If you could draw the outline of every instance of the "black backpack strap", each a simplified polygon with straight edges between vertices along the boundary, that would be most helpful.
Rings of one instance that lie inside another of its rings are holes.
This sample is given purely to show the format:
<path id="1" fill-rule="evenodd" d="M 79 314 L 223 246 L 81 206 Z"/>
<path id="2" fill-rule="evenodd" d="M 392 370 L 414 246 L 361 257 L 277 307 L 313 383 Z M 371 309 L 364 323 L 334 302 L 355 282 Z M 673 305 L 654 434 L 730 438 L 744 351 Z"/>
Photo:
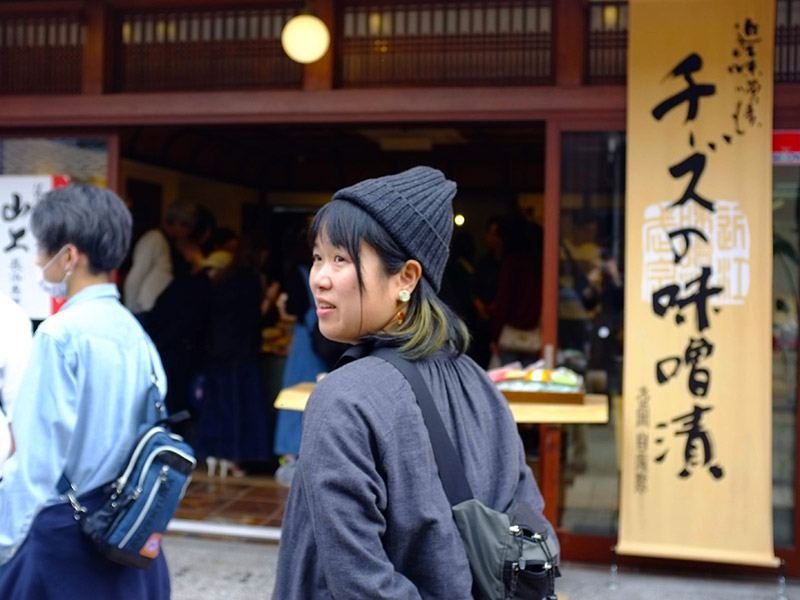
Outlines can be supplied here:
<path id="1" fill-rule="evenodd" d="M 149 424 L 154 424 L 158 422 L 166 422 L 168 415 L 164 401 L 161 396 L 158 386 L 159 380 L 156 372 L 154 355 L 157 351 L 152 341 L 145 332 L 146 343 L 150 362 L 150 385 L 146 393 L 146 422 Z"/>
<path id="2" fill-rule="evenodd" d="M 190 416 L 189 411 L 182 411 L 171 417 L 168 414 L 158 386 L 159 379 L 156 373 L 154 355 L 157 351 L 154 344 L 147 333 L 143 332 L 145 337 L 147 350 L 150 361 L 150 384 L 146 392 L 146 422 L 151 425 L 162 424 L 170 425 L 187 420 Z M 82 513 L 86 511 L 81 506 L 76 506 L 76 501 L 74 495 L 78 492 L 77 488 L 67 475 L 65 468 L 57 484 L 56 491 L 62 496 L 67 496 L 77 515 L 79 507 Z"/>
<path id="3" fill-rule="evenodd" d="M 352 346 L 345 351 L 338 360 L 332 370 L 335 370 L 344 365 L 369 355 L 373 349 L 372 345 L 367 343 L 364 343 Z"/>
<path id="4" fill-rule="evenodd" d="M 371 354 L 392 364 L 406 379 L 410 385 L 420 407 L 425 424 L 428 431 L 440 477 L 449 502 L 453 506 L 473 498 L 473 494 L 465 475 L 460 459 L 445 428 L 444 424 L 432 398 L 430 391 L 416 366 L 411 362 L 401 357 L 394 347 L 382 347 L 371 350 Z"/>

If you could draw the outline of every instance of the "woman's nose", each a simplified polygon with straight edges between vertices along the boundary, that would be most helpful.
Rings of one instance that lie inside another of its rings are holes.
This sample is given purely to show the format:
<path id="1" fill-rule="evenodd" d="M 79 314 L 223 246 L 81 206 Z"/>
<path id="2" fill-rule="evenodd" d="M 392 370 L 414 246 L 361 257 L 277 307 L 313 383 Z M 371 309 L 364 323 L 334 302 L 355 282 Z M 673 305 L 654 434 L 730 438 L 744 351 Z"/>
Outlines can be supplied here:
<path id="1" fill-rule="evenodd" d="M 328 274 L 327 269 L 323 264 L 311 270 L 309 281 L 311 289 L 326 289 L 330 287 L 330 278 Z"/>

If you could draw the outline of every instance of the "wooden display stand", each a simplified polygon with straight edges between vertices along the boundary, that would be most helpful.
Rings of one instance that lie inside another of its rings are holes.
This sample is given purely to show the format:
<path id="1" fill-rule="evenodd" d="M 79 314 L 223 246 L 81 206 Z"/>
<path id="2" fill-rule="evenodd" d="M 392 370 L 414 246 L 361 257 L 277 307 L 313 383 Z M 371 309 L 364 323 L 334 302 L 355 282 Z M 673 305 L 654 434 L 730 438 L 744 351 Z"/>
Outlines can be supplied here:
<path id="1" fill-rule="evenodd" d="M 599 424 L 608 422 L 609 416 L 608 396 L 595 394 L 560 394 L 548 392 L 519 392 L 501 391 L 508 400 L 512 415 L 517 423 L 540 424 L 540 441 L 541 475 L 538 482 L 545 501 L 544 514 L 553 525 L 557 527 L 560 504 L 560 472 L 561 424 L 591 423 Z M 311 383 L 300 383 L 281 391 L 275 401 L 274 406 L 279 409 L 303 411 L 315 384 Z M 569 402 L 557 401 L 552 400 L 563 400 L 563 396 L 570 396 Z M 580 402 L 576 402 L 574 396 L 580 396 Z"/>
<path id="2" fill-rule="evenodd" d="M 501 391 L 508 401 L 513 416 L 517 423 L 561 424 L 586 423 L 607 423 L 609 416 L 608 399 L 607 395 L 587 394 L 563 394 L 547 392 L 519 392 Z M 308 382 L 298 384 L 281 390 L 274 403 L 276 409 L 303 411 L 315 384 Z M 563 396 L 569 397 L 565 401 L 561 401 Z M 579 401 L 575 401 L 576 395 Z"/>
<path id="3" fill-rule="evenodd" d="M 563 392 L 543 391 L 523 391 L 500 389 L 501 392 L 510 403 L 540 403 L 563 404 L 583 404 L 585 394 L 581 392 L 567 393 Z"/>

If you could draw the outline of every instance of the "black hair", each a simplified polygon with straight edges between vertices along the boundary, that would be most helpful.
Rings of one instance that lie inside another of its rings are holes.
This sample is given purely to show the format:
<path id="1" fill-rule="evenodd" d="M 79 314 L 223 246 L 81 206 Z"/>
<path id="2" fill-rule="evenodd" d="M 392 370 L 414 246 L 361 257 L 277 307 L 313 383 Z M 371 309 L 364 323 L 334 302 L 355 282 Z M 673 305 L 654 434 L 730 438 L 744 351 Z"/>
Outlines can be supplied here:
<path id="1" fill-rule="evenodd" d="M 440 349 L 445 348 L 460 354 L 465 352 L 469 344 L 469 333 L 463 322 L 438 296 L 426 277 L 421 277 L 410 299 L 406 318 L 396 329 L 375 334 L 380 338 L 396 341 L 400 346 L 400 353 L 407 358 L 414 360 L 428 356 Z M 364 210 L 352 203 L 337 199 L 325 205 L 314 218 L 309 233 L 309 240 L 312 245 L 319 236 L 324 234 L 333 246 L 344 249 L 354 263 L 360 290 L 363 294 L 364 288 L 360 250 L 362 240 L 375 249 L 387 276 L 396 275 L 411 257 L 403 250 L 380 224 Z"/>
<path id="2" fill-rule="evenodd" d="M 90 184 L 74 183 L 64 187 L 58 188 L 43 195 L 31 212 L 31 228 L 40 248 L 52 256 L 67 244 L 71 244 L 88 257 L 90 271 L 95 274 L 109 272 L 119 267 L 128 252 L 132 234 L 132 216 L 124 203 L 113 191 Z"/>
<path id="3" fill-rule="evenodd" d="M 211 210 L 206 207 L 201 205 L 197 205 L 196 219 L 188 238 L 194 241 L 207 241 L 211 236 L 216 225 L 216 218 Z"/>
<path id="4" fill-rule="evenodd" d="M 209 242 L 214 250 L 222 248 L 226 244 L 234 240 L 240 239 L 236 232 L 226 227 L 216 227 L 212 232 Z"/>

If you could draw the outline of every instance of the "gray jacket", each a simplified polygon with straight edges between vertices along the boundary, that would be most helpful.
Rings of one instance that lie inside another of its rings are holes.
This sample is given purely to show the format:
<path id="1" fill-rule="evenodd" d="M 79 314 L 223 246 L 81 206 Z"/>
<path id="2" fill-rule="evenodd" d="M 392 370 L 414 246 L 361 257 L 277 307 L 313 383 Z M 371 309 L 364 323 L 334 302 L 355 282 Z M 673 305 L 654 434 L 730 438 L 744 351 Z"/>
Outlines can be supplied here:
<path id="1" fill-rule="evenodd" d="M 438 474 L 427 430 L 409 384 L 394 367 L 377 357 L 367 357 L 344 366 L 327 376 L 312 393 L 305 415 L 300 457 L 283 524 L 274 600 L 310 600 L 334 598 L 338 600 L 427 599 L 465 600 L 471 598 L 472 581 L 466 555 Z M 541 512 L 544 502 L 525 460 L 523 447 L 507 403 L 483 371 L 469 358 L 440 352 L 416 363 L 428 386 L 462 463 L 475 497 L 495 510 L 505 510 L 516 497 Z"/>

